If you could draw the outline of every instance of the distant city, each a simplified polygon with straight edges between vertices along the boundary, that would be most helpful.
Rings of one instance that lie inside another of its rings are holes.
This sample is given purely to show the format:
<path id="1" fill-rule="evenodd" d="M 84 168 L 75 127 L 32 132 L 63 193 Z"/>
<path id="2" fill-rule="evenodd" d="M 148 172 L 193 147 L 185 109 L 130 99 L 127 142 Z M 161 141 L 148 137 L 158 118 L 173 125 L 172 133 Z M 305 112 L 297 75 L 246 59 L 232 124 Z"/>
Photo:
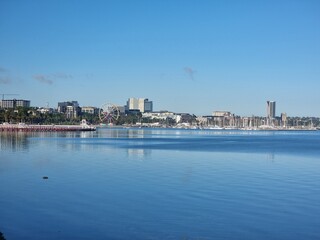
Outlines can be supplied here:
<path id="1" fill-rule="evenodd" d="M 90 124 L 104 124 L 143 127 L 164 127 L 187 128 L 229 129 L 247 129 L 251 130 L 260 129 L 288 129 L 311 130 L 319 129 L 320 125 L 320 118 L 312 117 L 292 117 L 283 112 L 278 117 L 276 114 L 276 101 L 266 101 L 265 105 L 266 109 L 266 116 L 239 116 L 227 110 L 215 110 L 210 115 L 200 116 L 196 116 L 191 113 L 177 113 L 165 110 L 157 111 L 153 111 L 153 102 L 146 98 L 129 98 L 125 105 L 120 105 L 108 103 L 112 108 L 111 113 L 117 117 L 106 119 L 106 123 L 99 116 L 104 107 L 90 106 L 82 106 L 76 101 L 72 101 L 58 102 L 57 108 L 45 107 L 31 107 L 31 101 L 20 99 L 4 99 L 4 93 L 0 104 L 0 110 L 2 113 L 2 120 L 0 117 L 0 123 L 12 122 L 17 123 L 19 120 L 18 116 L 21 109 L 27 109 L 27 115 L 38 116 L 42 117 L 55 115 L 63 116 L 65 122 L 75 123 L 84 119 L 89 119 Z M 20 121 L 31 121 L 26 117 L 20 117 Z M 43 123 L 34 117 L 32 123 Z M 9 111 L 13 112 L 10 117 Z M 13 117 L 15 112 L 16 118 Z"/>

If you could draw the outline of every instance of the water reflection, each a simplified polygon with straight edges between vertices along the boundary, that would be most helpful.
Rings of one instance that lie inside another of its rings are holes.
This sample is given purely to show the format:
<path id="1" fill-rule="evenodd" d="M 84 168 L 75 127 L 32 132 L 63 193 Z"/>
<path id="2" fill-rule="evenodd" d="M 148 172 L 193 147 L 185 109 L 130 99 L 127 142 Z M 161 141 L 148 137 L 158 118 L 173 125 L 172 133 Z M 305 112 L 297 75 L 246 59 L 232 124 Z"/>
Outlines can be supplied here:
<path id="1" fill-rule="evenodd" d="M 150 149 L 132 149 L 128 148 L 127 151 L 128 156 L 133 157 L 131 156 L 143 159 L 149 156 L 151 156 L 152 152 L 152 150 Z"/>
<path id="2" fill-rule="evenodd" d="M 22 132 L 0 132 L 0 150 L 3 151 L 7 150 L 16 151 L 26 151 L 28 148 L 29 144 L 29 140 L 26 135 Z"/>
<path id="3" fill-rule="evenodd" d="M 276 155 L 281 153 L 290 154 L 302 154 L 309 155 L 320 154 L 320 136 L 319 132 L 284 132 L 250 131 L 220 131 L 156 129 L 136 129 L 114 128 L 100 128 L 95 132 L 9 132 L 0 132 L 0 147 L 1 151 L 27 151 L 32 144 L 37 144 L 50 147 L 55 146 L 63 151 L 75 151 L 91 149 L 126 149 L 128 155 L 145 156 L 151 155 L 152 150 L 202 151 L 217 152 L 250 152 L 266 154 L 269 159 L 275 159 Z"/>
<path id="4" fill-rule="evenodd" d="M 151 132 L 144 129 L 140 129 L 120 128 L 99 128 L 97 132 L 96 131 L 96 136 L 102 138 L 144 138 L 146 135 L 150 135 L 151 133 Z"/>
<path id="5" fill-rule="evenodd" d="M 267 159 L 272 160 L 272 161 L 275 160 L 275 153 L 273 152 L 271 152 L 267 154 Z"/>

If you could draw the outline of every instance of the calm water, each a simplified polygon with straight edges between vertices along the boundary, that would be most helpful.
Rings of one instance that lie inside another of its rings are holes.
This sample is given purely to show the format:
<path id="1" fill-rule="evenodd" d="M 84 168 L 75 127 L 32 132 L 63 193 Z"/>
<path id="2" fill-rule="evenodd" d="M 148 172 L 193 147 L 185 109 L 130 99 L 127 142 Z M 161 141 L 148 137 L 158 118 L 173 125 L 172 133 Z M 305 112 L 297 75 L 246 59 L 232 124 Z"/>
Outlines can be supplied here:
<path id="1" fill-rule="evenodd" d="M 0 133 L 0 231 L 4 233 L 7 240 L 18 239 L 267 239 L 320 239 L 320 132 L 270 132 L 134 129 L 105 129 L 94 132 L 72 133 Z M 49 176 L 46 181 L 42 176 Z"/>

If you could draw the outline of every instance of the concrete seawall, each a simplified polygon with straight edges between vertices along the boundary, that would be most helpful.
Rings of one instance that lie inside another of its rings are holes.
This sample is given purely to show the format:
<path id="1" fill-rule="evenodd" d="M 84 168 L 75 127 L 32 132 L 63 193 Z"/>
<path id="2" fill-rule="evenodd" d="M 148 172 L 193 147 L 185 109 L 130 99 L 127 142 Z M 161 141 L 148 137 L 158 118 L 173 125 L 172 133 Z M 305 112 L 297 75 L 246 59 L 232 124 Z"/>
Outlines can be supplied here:
<path id="1" fill-rule="evenodd" d="M 15 132 L 13 131 L 32 132 L 49 132 L 68 131 L 95 131 L 96 129 L 95 127 L 87 125 L 37 125 L 17 124 L 3 124 L 1 125 L 0 126 L 0 131 L 10 131 Z"/>

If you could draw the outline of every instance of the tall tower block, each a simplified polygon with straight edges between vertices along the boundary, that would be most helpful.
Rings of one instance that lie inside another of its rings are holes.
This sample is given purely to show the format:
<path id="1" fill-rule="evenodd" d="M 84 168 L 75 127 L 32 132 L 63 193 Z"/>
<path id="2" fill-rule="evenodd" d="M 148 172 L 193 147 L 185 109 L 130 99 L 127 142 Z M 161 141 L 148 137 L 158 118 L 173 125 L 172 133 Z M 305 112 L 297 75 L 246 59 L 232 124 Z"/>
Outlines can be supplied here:
<path id="1" fill-rule="evenodd" d="M 270 119 L 274 119 L 276 115 L 276 102 L 274 101 L 267 101 L 267 118 Z"/>

